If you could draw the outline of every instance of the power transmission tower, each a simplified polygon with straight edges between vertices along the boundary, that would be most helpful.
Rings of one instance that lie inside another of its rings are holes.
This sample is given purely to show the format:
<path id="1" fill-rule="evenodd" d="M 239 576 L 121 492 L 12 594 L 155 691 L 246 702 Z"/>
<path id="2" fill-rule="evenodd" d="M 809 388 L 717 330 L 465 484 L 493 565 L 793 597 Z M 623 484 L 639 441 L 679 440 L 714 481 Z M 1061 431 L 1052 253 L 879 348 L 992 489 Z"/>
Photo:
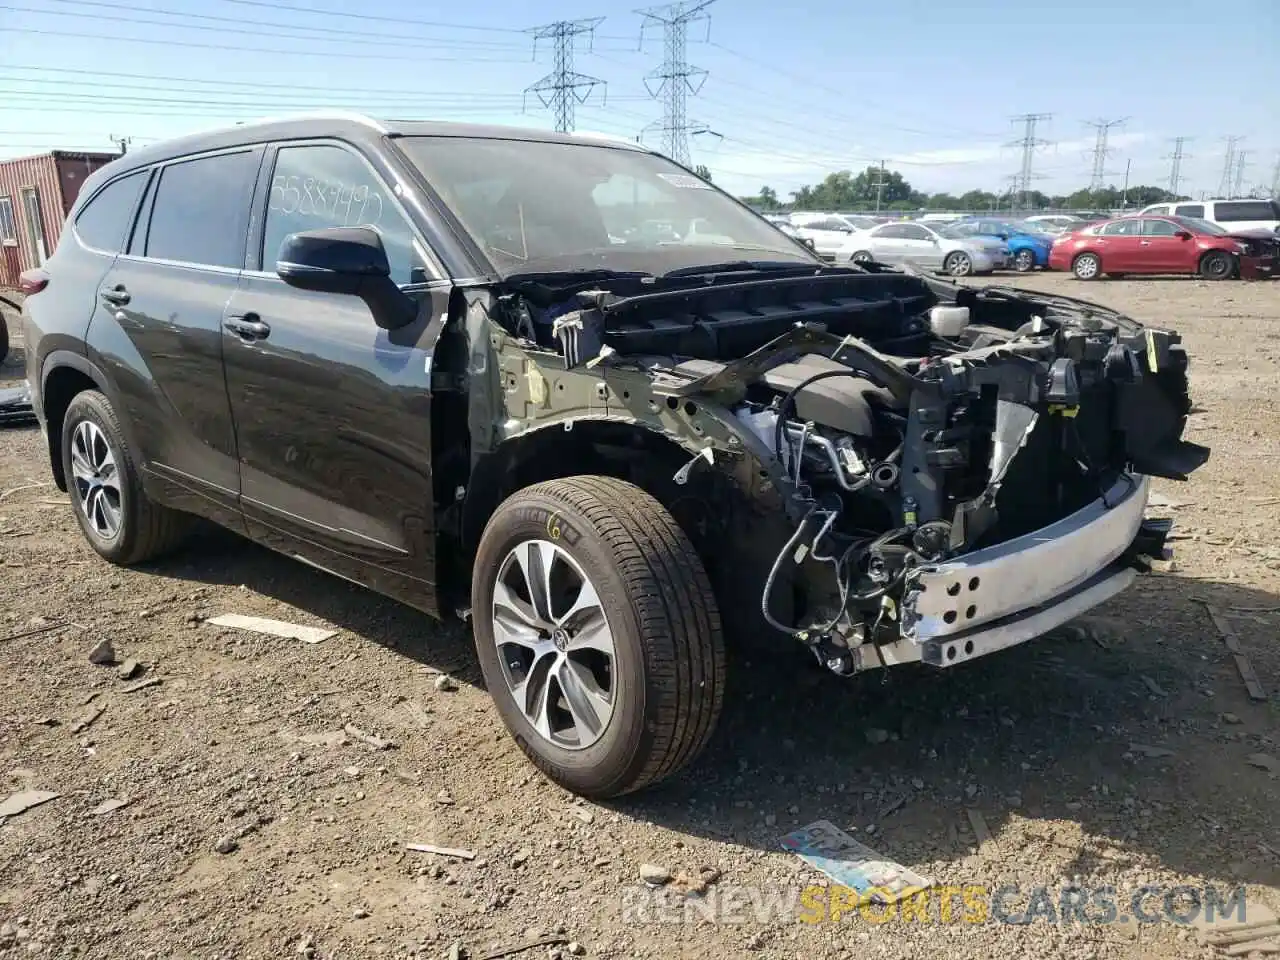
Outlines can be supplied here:
<path id="1" fill-rule="evenodd" d="M 120 155 L 126 155 L 128 146 L 132 143 L 133 138 L 129 136 L 123 136 L 111 135 L 107 138 L 119 147 Z"/>
<path id="2" fill-rule="evenodd" d="M 544 107 L 550 107 L 555 111 L 556 131 L 569 132 L 574 130 L 575 106 L 586 101 L 596 86 L 604 87 L 604 80 L 578 73 L 574 70 L 574 54 L 578 38 L 585 36 L 590 40 L 595 28 L 604 20 L 603 16 L 569 21 L 559 21 L 529 30 L 534 39 L 534 53 L 536 58 L 538 40 L 553 40 L 553 71 L 526 89 L 524 94 L 535 93 Z"/>
<path id="3" fill-rule="evenodd" d="M 1089 190 L 1093 192 L 1102 190 L 1105 185 L 1106 169 L 1106 161 L 1110 151 L 1107 146 L 1110 129 L 1123 123 L 1129 118 L 1122 118 L 1114 120 L 1087 121 L 1087 125 L 1096 128 L 1097 133 L 1093 157 L 1093 169 Z"/>
<path id="4" fill-rule="evenodd" d="M 1048 145 L 1048 141 L 1036 137 L 1037 125 L 1041 122 L 1051 120 L 1052 114 L 1026 114 L 1014 118 L 1014 122 L 1024 124 L 1024 137 L 1007 145 L 1022 147 L 1022 161 L 1020 170 L 1016 177 L 1016 188 L 1017 202 L 1024 207 L 1031 182 L 1034 177 L 1033 170 L 1034 157 L 1037 148 Z"/>
<path id="5" fill-rule="evenodd" d="M 1228 199 L 1231 192 L 1234 171 L 1236 148 L 1238 144 L 1243 138 L 1239 136 L 1228 136 L 1223 168 L 1217 196 Z"/>
<path id="6" fill-rule="evenodd" d="M 672 159 L 687 167 L 690 162 L 688 137 L 690 125 L 686 117 L 686 99 L 689 94 L 697 95 L 707 77 L 707 71 L 689 64 L 686 57 L 689 24 L 699 20 L 709 20 L 706 10 L 714 0 L 681 0 L 667 5 L 638 11 L 644 19 L 642 26 L 642 41 L 645 28 L 660 25 L 663 31 L 664 57 L 662 65 L 645 76 L 646 87 L 652 97 L 663 101 L 663 115 L 660 125 L 663 151 Z"/>
<path id="7" fill-rule="evenodd" d="M 1244 169 L 1246 165 L 1246 158 L 1249 151 L 1241 150 L 1237 154 L 1233 188 L 1231 198 L 1243 196 L 1243 185 Z"/>
<path id="8" fill-rule="evenodd" d="M 1169 179 L 1169 192 L 1176 198 L 1179 194 L 1178 188 L 1181 181 L 1181 165 L 1183 160 L 1191 158 L 1184 151 L 1184 145 L 1189 138 L 1185 137 L 1176 137 L 1174 141 L 1174 152 L 1164 158 L 1171 160 L 1171 169 Z"/>

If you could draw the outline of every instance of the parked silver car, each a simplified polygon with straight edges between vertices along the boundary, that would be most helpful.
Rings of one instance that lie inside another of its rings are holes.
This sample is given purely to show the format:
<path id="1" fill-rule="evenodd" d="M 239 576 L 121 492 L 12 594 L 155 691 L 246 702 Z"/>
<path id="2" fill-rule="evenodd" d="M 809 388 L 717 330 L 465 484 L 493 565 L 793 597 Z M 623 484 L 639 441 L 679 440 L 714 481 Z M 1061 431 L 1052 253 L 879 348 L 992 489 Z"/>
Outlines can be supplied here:
<path id="1" fill-rule="evenodd" d="M 836 262 L 863 262 L 873 260 L 889 263 L 907 263 L 922 270 L 946 272 L 953 276 L 965 276 L 977 273 L 988 273 L 1006 266 L 1008 258 L 1007 246 L 996 238 L 960 237 L 949 234 L 947 228 L 916 222 L 886 224 L 851 235 L 835 256 Z"/>

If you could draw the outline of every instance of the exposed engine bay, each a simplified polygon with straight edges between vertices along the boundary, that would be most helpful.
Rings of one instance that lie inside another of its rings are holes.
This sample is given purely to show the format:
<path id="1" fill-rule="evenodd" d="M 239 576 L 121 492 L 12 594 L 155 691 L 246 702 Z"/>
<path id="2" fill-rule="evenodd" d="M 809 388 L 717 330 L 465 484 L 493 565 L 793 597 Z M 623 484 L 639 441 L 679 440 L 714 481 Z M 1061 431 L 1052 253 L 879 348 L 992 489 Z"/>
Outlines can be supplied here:
<path id="1" fill-rule="evenodd" d="M 536 352 L 555 351 L 565 371 L 579 371 L 613 386 L 644 383 L 650 409 L 668 417 L 697 409 L 680 439 L 697 451 L 673 479 L 677 485 L 744 460 L 766 476 L 785 516 L 764 575 L 748 585 L 766 624 L 806 644 L 826 667 L 843 674 L 915 660 L 945 666 L 1032 638 L 1122 590 L 1149 558 L 1163 556 L 1169 523 L 1144 518 L 1148 477 L 1183 479 L 1207 460 L 1208 449 L 1181 439 L 1189 410 L 1187 359 L 1177 334 L 1149 327 L 1089 302 L 1002 287 L 967 287 L 873 265 L 865 269 L 775 265 L 768 270 L 731 264 L 677 278 L 636 276 L 528 277 L 498 299 L 500 322 Z"/>

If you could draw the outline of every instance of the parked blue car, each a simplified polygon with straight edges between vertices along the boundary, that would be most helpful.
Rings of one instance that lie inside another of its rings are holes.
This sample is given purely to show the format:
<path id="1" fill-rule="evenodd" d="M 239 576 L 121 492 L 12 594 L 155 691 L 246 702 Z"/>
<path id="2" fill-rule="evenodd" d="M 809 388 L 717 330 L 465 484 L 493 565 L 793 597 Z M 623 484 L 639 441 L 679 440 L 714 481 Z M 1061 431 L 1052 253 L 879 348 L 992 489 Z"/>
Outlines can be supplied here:
<path id="1" fill-rule="evenodd" d="M 1007 242 L 1011 263 L 1017 272 L 1028 272 L 1038 267 L 1048 268 L 1049 252 L 1055 238 L 1037 229 L 1035 225 L 1024 221 L 1003 220 L 992 218 L 974 218 L 958 221 L 950 225 L 955 232 L 970 236 L 987 236 L 996 237 Z"/>

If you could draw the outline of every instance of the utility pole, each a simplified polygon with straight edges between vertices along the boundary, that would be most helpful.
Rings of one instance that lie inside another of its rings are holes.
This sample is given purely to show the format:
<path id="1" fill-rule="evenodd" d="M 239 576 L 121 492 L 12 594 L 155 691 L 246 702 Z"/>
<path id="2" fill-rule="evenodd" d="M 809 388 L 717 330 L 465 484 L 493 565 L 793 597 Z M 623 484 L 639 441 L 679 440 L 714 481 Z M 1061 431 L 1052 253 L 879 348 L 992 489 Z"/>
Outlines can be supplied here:
<path id="1" fill-rule="evenodd" d="M 133 138 L 130 136 L 123 136 L 111 135 L 107 138 L 118 146 L 121 157 L 126 154 L 128 146 L 132 143 Z"/>
<path id="2" fill-rule="evenodd" d="M 1171 169 L 1169 179 L 1169 191 L 1175 199 L 1179 194 L 1178 190 L 1181 180 L 1181 169 L 1182 161 L 1191 157 L 1184 152 L 1184 145 L 1189 138 L 1185 137 L 1176 137 L 1174 141 L 1174 152 L 1164 159 L 1171 159 Z"/>
<path id="3" fill-rule="evenodd" d="M 1127 194 L 1129 182 L 1131 166 L 1131 158 L 1126 160 L 1126 165 L 1121 209 L 1123 210 L 1127 209 Z"/>
<path id="4" fill-rule="evenodd" d="M 603 86 L 605 81 L 578 73 L 574 70 L 574 52 L 579 37 L 586 36 L 589 42 L 595 29 L 604 18 L 598 17 L 569 21 L 559 21 L 529 30 L 534 39 L 534 54 L 536 59 L 538 40 L 553 40 L 553 68 L 551 72 L 525 90 L 526 95 L 531 92 L 537 95 L 543 106 L 554 109 L 557 132 L 570 132 L 575 130 L 575 104 L 584 103 L 596 86 Z"/>
<path id="5" fill-rule="evenodd" d="M 1087 121 L 1087 125 L 1096 128 L 1097 132 L 1093 157 L 1093 167 L 1090 188 L 1091 193 L 1104 189 L 1106 172 L 1105 168 L 1107 156 L 1110 152 L 1107 145 L 1110 129 L 1124 123 L 1128 118 L 1108 120 Z"/>
<path id="6" fill-rule="evenodd" d="M 885 161 L 881 160 L 879 167 L 879 174 L 877 182 L 873 185 L 876 187 L 876 201 L 875 212 L 879 213 L 881 209 L 882 195 L 885 184 Z"/>
<path id="7" fill-rule="evenodd" d="M 1237 146 L 1244 137 L 1236 136 L 1227 136 L 1226 141 L 1226 149 L 1222 174 L 1220 180 L 1218 197 L 1229 199 L 1232 187 L 1236 150 Z"/>
<path id="8" fill-rule="evenodd" d="M 664 47 L 663 63 L 645 77 L 646 88 L 652 97 L 663 101 L 663 116 L 661 124 L 663 150 L 672 160 L 689 167 L 689 124 L 686 118 L 686 97 L 699 92 L 707 77 L 707 70 L 688 64 L 686 55 L 689 24 L 699 20 L 710 20 L 706 10 L 714 0 L 679 0 L 667 5 L 638 11 L 644 18 L 641 37 L 643 41 L 645 27 L 660 25 L 663 31 Z"/>
<path id="9" fill-rule="evenodd" d="M 1022 138 L 1007 145 L 1022 147 L 1022 161 L 1020 170 L 1016 177 L 1016 194 L 1020 205 L 1025 206 L 1027 193 L 1034 175 L 1033 170 L 1034 156 L 1038 147 L 1047 145 L 1048 141 L 1036 137 L 1037 125 L 1042 121 L 1046 122 L 1051 119 L 1052 114 L 1026 114 L 1013 118 L 1013 122 L 1024 124 L 1024 134 Z"/>
<path id="10" fill-rule="evenodd" d="M 1234 198 L 1239 196 L 1243 196 L 1243 183 L 1244 171 L 1248 151 L 1242 150 L 1237 153 L 1235 176 L 1233 190 L 1230 198 Z"/>
<path id="11" fill-rule="evenodd" d="M 1279 153 L 1273 170 L 1270 192 L 1271 199 L 1280 199 L 1280 155 Z"/>

